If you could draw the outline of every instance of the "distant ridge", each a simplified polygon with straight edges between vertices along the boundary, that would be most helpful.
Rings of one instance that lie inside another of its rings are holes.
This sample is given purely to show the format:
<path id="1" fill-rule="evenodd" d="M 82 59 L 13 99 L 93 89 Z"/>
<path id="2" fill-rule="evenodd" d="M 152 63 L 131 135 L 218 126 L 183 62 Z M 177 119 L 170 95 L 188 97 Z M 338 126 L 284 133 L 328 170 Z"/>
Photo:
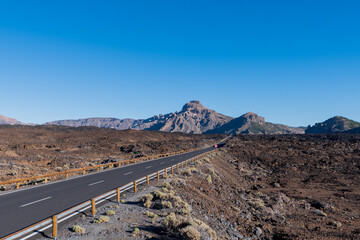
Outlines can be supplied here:
<path id="1" fill-rule="evenodd" d="M 206 133 L 215 133 L 228 134 L 232 133 L 253 134 L 303 134 L 305 128 L 295 128 L 284 125 L 265 122 L 265 119 L 254 113 L 248 113 L 243 115 L 238 118 L 235 118 L 224 115 L 203 106 L 201 102 L 195 100 L 187 103 L 183 106 L 180 112 L 176 112 L 163 115 L 161 114 L 145 119 L 128 119 L 106 118 L 90 118 L 74 120 L 62 120 L 43 123 L 46 125 L 60 125 L 76 127 L 85 126 L 94 126 L 102 128 L 113 128 L 119 130 L 129 129 L 142 130 L 155 130 L 167 132 L 180 132 L 197 134 Z"/>
<path id="2" fill-rule="evenodd" d="M 156 130 L 168 132 L 179 132 L 199 134 L 222 125 L 233 119 L 233 118 L 216 112 L 203 106 L 200 101 L 190 101 L 189 103 L 185 104 L 180 112 L 171 113 L 163 115 L 156 115 L 147 119 L 138 119 L 140 120 L 130 119 L 104 118 L 92 118 L 73 120 L 61 120 L 44 123 L 44 125 L 59 125 L 76 127 L 85 126 L 94 126 L 104 128 L 113 128 L 119 130 L 129 129 L 144 130 Z"/>
<path id="3" fill-rule="evenodd" d="M 303 134 L 305 129 L 301 127 L 295 128 L 280 124 L 275 124 L 266 122 L 264 117 L 261 117 L 254 113 L 249 112 L 243 115 L 238 118 L 234 119 L 223 125 L 217 128 L 211 130 L 205 133 L 215 133 L 238 134 Z"/>
<path id="4" fill-rule="evenodd" d="M 13 125 L 19 125 L 24 124 L 15 119 L 1 115 L 0 116 L 0 124 L 2 125 L 6 124 Z"/>
<path id="5" fill-rule="evenodd" d="M 356 131 L 355 129 L 360 127 L 360 123 L 341 116 L 336 116 L 334 117 L 329 119 L 321 123 L 317 123 L 313 126 L 308 126 L 308 127 L 305 131 L 306 134 L 317 134 L 338 133 L 356 133 L 357 129 Z"/>

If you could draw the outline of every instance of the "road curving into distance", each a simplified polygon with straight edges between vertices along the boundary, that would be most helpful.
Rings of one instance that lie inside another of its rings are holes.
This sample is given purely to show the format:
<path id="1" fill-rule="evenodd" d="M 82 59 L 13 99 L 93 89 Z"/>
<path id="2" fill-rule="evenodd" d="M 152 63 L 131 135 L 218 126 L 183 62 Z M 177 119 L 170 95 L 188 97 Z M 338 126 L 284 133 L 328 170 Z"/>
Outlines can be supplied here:
<path id="1" fill-rule="evenodd" d="M 103 171 L 75 177 L 65 180 L 57 181 L 34 187 L 11 191 L 0 195 L 0 239 L 29 226 L 59 213 L 63 211 L 93 198 L 122 186 L 140 178 L 158 171 L 215 149 L 214 147 L 211 147 L 182 154 L 124 166 Z M 218 144 L 222 145 L 227 139 Z"/>

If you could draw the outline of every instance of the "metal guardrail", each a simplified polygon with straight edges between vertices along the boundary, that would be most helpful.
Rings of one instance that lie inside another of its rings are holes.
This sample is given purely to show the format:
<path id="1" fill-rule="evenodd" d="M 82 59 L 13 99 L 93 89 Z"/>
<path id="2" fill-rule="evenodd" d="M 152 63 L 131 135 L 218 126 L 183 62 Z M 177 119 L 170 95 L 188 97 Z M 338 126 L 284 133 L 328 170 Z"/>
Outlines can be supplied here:
<path id="1" fill-rule="evenodd" d="M 46 184 L 51 177 L 60 176 L 65 176 L 65 179 L 68 179 L 71 173 L 80 172 L 82 172 L 83 175 L 87 173 L 87 171 L 96 169 L 97 172 L 105 168 L 111 168 L 116 166 L 127 165 L 131 164 L 132 163 L 136 163 L 155 159 L 163 157 L 178 155 L 184 153 L 190 152 L 195 150 L 199 150 L 199 148 L 194 148 L 196 149 L 193 149 L 181 151 L 171 153 L 161 154 L 151 156 L 120 161 L 109 163 L 103 164 L 87 167 L 69 170 L 60 172 L 43 175 L 30 177 L 21 179 L 17 179 L 0 182 L 0 185 L 5 185 L 9 184 L 16 183 L 16 189 L 19 189 L 22 185 L 19 184 L 23 182 L 27 182 L 29 183 L 23 185 L 28 186 L 32 183 L 27 181 L 42 179 L 41 180 Z"/>
<path id="2" fill-rule="evenodd" d="M 174 166 L 179 173 L 180 169 L 186 168 L 188 164 L 193 164 L 202 157 L 213 152 L 219 150 L 214 148 L 214 150 L 204 153 L 192 158 L 188 159 L 164 169 L 153 173 L 136 180 L 121 187 L 120 187 L 80 204 L 37 223 L 28 227 L 17 232 L 0 239 L 1 240 L 13 240 L 21 238 L 23 240 L 30 238 L 52 227 L 52 235 L 56 240 L 57 234 L 57 228 L 58 224 L 74 216 L 91 208 L 92 215 L 95 215 L 96 209 L 95 211 L 96 204 L 99 204 L 111 198 L 116 197 L 119 204 L 120 200 L 120 193 L 133 189 L 136 193 L 137 189 L 137 186 L 146 182 L 148 186 L 151 180 L 155 178 L 159 180 L 161 176 L 168 172 L 174 173 Z"/>

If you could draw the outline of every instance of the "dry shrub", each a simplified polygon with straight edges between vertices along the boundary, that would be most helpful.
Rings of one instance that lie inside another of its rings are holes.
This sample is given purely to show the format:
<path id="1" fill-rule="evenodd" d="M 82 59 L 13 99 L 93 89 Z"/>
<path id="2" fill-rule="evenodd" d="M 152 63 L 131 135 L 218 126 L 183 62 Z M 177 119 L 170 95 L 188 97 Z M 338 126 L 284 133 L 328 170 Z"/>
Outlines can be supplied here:
<path id="1" fill-rule="evenodd" d="M 210 184 L 212 184 L 212 180 L 211 175 L 207 175 L 206 177 L 206 181 Z"/>
<path id="2" fill-rule="evenodd" d="M 187 239 L 196 240 L 200 240 L 201 238 L 200 232 L 196 229 L 196 227 L 189 225 L 191 226 L 188 226 L 180 230 L 181 234 Z"/>
<path id="3" fill-rule="evenodd" d="M 173 207 L 172 203 L 169 201 L 162 201 L 161 204 L 164 208 L 167 208 L 172 209 Z"/>
<path id="4" fill-rule="evenodd" d="M 180 186 L 184 186 L 186 185 L 186 181 L 180 178 L 175 178 L 171 181 L 171 185 L 174 186 L 178 187 Z"/>
<path id="5" fill-rule="evenodd" d="M 77 225 L 76 225 L 72 227 L 72 230 L 73 232 L 81 234 L 81 233 L 85 233 L 85 229 Z"/>
<path id="6" fill-rule="evenodd" d="M 110 220 L 109 217 L 105 216 L 101 216 L 97 219 L 98 221 L 98 223 L 105 223 L 109 221 Z"/>
<path id="7" fill-rule="evenodd" d="M 174 233 L 179 234 L 186 239 L 193 240 L 216 240 L 217 238 L 216 232 L 203 222 L 200 220 L 189 217 L 185 217 L 171 213 L 163 220 L 162 224 L 167 230 Z"/>
<path id="8" fill-rule="evenodd" d="M 142 205 L 147 208 L 150 208 L 152 203 L 153 197 L 153 195 L 151 194 L 145 194 L 147 195 L 142 195 L 144 196 L 140 197 L 140 202 L 141 200 L 144 204 Z"/>
<path id="9" fill-rule="evenodd" d="M 162 188 L 170 189 L 174 189 L 173 188 L 169 182 L 165 182 L 162 184 Z"/>
<path id="10" fill-rule="evenodd" d="M 115 211 L 111 210 L 108 210 L 108 212 L 107 210 L 105 214 L 108 216 L 110 216 L 115 215 Z"/>

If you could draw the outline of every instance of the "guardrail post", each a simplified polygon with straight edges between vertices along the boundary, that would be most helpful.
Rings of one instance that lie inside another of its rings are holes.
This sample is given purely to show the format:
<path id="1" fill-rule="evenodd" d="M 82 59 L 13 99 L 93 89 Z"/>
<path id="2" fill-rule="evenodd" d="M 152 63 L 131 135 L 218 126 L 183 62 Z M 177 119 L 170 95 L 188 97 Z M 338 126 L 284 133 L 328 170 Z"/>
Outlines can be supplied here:
<path id="1" fill-rule="evenodd" d="M 167 173 L 167 168 L 164 169 L 165 173 L 166 175 Z"/>
<path id="2" fill-rule="evenodd" d="M 134 192 L 137 192 L 137 189 L 136 180 L 133 182 L 134 186 Z"/>
<path id="3" fill-rule="evenodd" d="M 171 166 L 171 173 L 173 174 L 174 173 L 173 166 Z"/>
<path id="4" fill-rule="evenodd" d="M 130 163 L 130 160 L 127 160 L 127 165 L 131 164 Z"/>
<path id="5" fill-rule="evenodd" d="M 99 172 L 100 168 L 98 166 L 97 168 L 97 172 Z"/>
<path id="6" fill-rule="evenodd" d="M 96 212 L 95 203 L 95 199 L 91 199 L 92 212 L 92 216 L 95 216 Z"/>
<path id="7" fill-rule="evenodd" d="M 157 180 L 159 180 L 160 176 L 159 171 L 157 173 Z"/>
<path id="8" fill-rule="evenodd" d="M 83 169 L 83 175 L 85 175 L 85 169 Z"/>
<path id="9" fill-rule="evenodd" d="M 147 184 L 149 187 L 149 183 L 150 179 L 149 181 L 149 175 L 147 175 Z"/>
<path id="10" fill-rule="evenodd" d="M 16 184 L 16 188 L 19 189 L 20 185 L 20 182 L 17 182 Z"/>
<path id="11" fill-rule="evenodd" d="M 47 183 L 48 180 L 49 179 L 45 177 L 44 179 L 44 183 Z"/>
<path id="12" fill-rule="evenodd" d="M 188 160 L 186 160 L 185 163 L 185 167 L 187 167 Z"/>
<path id="13" fill-rule="evenodd" d="M 69 176 L 69 174 L 67 170 L 66 172 L 65 176 L 66 174 L 66 180 Z"/>
<path id="14" fill-rule="evenodd" d="M 120 203 L 120 188 L 117 188 L 117 202 Z"/>
<path id="15" fill-rule="evenodd" d="M 183 162 L 181 162 L 181 168 L 183 168 Z"/>
<path id="16" fill-rule="evenodd" d="M 54 239 L 57 239 L 57 217 L 56 215 L 52 217 L 52 235 Z"/>

